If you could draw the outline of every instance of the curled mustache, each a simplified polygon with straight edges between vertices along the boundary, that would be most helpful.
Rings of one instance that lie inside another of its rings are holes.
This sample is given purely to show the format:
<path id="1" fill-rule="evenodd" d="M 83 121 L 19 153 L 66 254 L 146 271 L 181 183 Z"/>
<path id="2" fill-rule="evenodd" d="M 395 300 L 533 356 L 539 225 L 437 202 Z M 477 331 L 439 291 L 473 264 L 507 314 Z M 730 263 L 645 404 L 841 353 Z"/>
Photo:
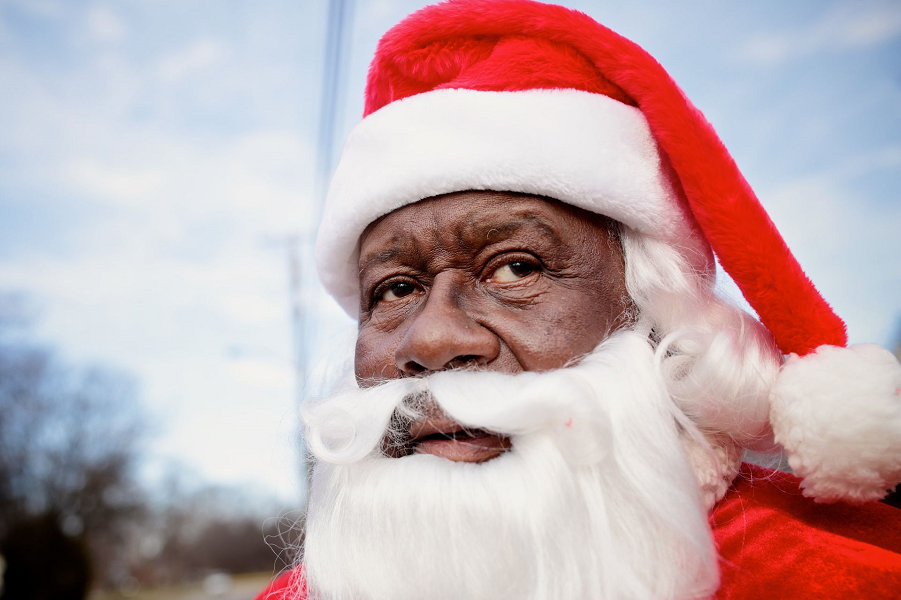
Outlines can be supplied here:
<path id="1" fill-rule="evenodd" d="M 592 464 L 603 460 L 612 450 L 612 429 L 605 403 L 616 402 L 617 398 L 601 398 L 603 386 L 591 385 L 589 378 L 602 381 L 607 368 L 612 378 L 623 365 L 614 364 L 610 357 L 616 355 L 616 345 L 623 351 L 635 350 L 632 345 L 646 344 L 638 336 L 615 335 L 576 365 L 542 373 L 531 372 L 509 374 L 486 371 L 448 371 L 436 373 L 426 378 L 409 378 L 387 381 L 366 389 L 352 389 L 326 399 L 310 401 L 301 410 L 308 447 L 318 460 L 337 465 L 344 465 L 385 454 L 385 445 L 402 446 L 408 442 L 410 424 L 428 414 L 434 406 L 465 429 L 481 430 L 510 437 L 515 449 L 517 437 L 538 433 L 550 435 L 571 464 Z"/>

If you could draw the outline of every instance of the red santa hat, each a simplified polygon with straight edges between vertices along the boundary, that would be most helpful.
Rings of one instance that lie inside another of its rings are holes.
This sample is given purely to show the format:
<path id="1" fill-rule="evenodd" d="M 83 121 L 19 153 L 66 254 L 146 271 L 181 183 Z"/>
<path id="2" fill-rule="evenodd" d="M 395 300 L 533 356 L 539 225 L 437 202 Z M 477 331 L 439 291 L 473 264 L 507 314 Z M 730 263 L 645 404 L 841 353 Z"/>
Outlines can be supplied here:
<path id="1" fill-rule="evenodd" d="M 358 240 L 366 225 L 400 207 L 433 196 L 463 190 L 514 191 L 551 197 L 610 217 L 643 234 L 671 243 L 699 272 L 714 273 L 714 253 L 785 354 L 789 355 L 771 395 L 771 422 L 795 472 L 805 480 L 806 493 L 822 501 L 879 499 L 901 479 L 901 366 L 889 352 L 876 346 L 846 347 L 845 326 L 808 279 L 710 124 L 657 62 L 641 48 L 577 11 L 527 0 L 453 0 L 419 10 L 391 29 L 381 40 L 369 72 L 364 119 L 349 135 L 328 195 L 317 243 L 317 263 L 324 286 L 350 315 L 358 314 Z"/>

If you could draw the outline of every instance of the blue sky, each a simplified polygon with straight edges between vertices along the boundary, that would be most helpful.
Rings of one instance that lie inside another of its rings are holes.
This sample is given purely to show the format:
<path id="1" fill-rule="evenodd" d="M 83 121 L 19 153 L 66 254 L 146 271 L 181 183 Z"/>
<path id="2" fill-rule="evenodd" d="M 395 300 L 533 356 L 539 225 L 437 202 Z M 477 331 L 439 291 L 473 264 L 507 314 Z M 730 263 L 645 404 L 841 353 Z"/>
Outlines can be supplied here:
<path id="1" fill-rule="evenodd" d="M 160 423 L 147 471 L 177 459 L 209 481 L 249 486 L 291 500 L 296 493 L 295 410 L 284 237 L 315 231 L 314 166 L 326 1 L 112 0 L 102 1 L 0 0 L 0 289 L 26 292 L 43 312 L 38 334 L 73 360 L 101 362 L 132 370 L 141 382 L 144 401 Z M 898 240 L 901 221 L 901 7 L 898 2 L 628 2 L 567 1 L 647 48 L 669 71 L 716 128 L 809 275 L 848 324 L 851 340 L 892 344 L 901 332 L 901 265 Z M 423 1 L 358 0 L 352 23 L 351 56 L 339 116 L 337 145 L 361 114 L 365 70 L 379 35 Z M 352 324 L 311 284 L 303 299 L 320 310 L 309 351 L 317 357 L 334 350 L 335 330 L 352 331 Z"/>

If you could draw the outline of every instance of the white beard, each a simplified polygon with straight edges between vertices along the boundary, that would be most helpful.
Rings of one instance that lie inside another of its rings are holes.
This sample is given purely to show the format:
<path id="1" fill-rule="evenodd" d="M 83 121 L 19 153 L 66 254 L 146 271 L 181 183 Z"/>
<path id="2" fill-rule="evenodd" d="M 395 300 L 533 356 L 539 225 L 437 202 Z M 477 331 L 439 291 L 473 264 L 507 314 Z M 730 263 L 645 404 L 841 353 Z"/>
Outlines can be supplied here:
<path id="1" fill-rule="evenodd" d="M 320 600 L 500 600 L 679 599 L 711 597 L 718 585 L 716 552 L 699 489 L 679 439 L 678 421 L 685 419 L 668 397 L 646 338 L 628 330 L 614 336 L 577 365 L 546 373 L 441 372 L 426 379 L 400 379 L 365 390 L 353 390 L 304 408 L 309 446 L 318 459 L 308 511 L 304 562 L 310 598 Z M 403 400 L 426 389 L 443 411 L 461 425 L 509 435 L 513 447 L 502 456 L 480 464 L 454 462 L 426 454 L 388 459 L 379 449 L 392 415 Z"/>

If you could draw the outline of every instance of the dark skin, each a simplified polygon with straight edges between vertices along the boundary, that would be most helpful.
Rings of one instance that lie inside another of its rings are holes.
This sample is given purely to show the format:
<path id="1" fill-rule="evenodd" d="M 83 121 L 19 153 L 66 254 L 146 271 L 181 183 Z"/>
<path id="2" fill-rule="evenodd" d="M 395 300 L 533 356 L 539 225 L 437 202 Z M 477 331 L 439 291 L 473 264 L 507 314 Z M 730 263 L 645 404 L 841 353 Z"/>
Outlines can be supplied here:
<path id="1" fill-rule="evenodd" d="M 507 192 L 469 191 L 439 196 L 400 208 L 370 225 L 361 237 L 360 270 L 361 308 L 355 359 L 355 375 L 363 387 L 385 379 L 425 375 L 442 370 L 469 366 L 510 373 L 556 369 L 590 352 L 613 331 L 625 324 L 630 303 L 626 293 L 623 254 L 610 219 L 546 198 Z M 484 432 L 466 432 L 438 414 L 411 427 L 414 450 L 468 462 L 481 462 L 497 456 L 509 446 L 509 440 Z"/>

